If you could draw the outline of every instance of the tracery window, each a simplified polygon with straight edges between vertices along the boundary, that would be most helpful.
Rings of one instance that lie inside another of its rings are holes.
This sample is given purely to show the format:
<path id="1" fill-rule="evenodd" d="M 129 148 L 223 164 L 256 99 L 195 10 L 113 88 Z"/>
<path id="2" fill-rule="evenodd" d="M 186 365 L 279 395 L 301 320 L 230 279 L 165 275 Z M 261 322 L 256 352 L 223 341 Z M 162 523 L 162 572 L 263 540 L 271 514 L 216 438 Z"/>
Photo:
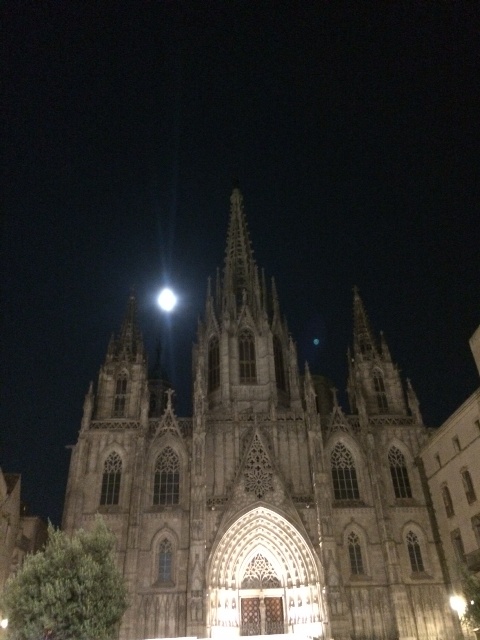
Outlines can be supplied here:
<path id="1" fill-rule="evenodd" d="M 244 329 L 239 335 L 238 340 L 239 362 L 239 379 L 241 384 L 252 384 L 256 383 L 256 367 L 255 344 L 255 340 L 251 331 Z"/>
<path id="2" fill-rule="evenodd" d="M 219 340 L 215 335 L 210 341 L 208 347 L 208 390 L 212 391 L 218 388 L 220 384 L 220 357 Z"/>
<path id="3" fill-rule="evenodd" d="M 470 472 L 466 469 L 462 471 L 462 480 L 467 500 L 469 504 L 471 504 L 476 501 L 476 493 L 473 484 Z"/>
<path id="4" fill-rule="evenodd" d="M 424 572 L 424 566 L 421 551 L 420 545 L 418 537 L 414 532 L 410 530 L 406 536 L 406 541 L 412 573 L 419 573 Z"/>
<path id="5" fill-rule="evenodd" d="M 254 493 L 258 499 L 261 499 L 267 491 L 273 490 L 273 472 L 268 455 L 266 453 L 262 444 L 257 436 L 255 436 L 247 458 L 244 470 L 245 484 L 246 491 Z"/>
<path id="6" fill-rule="evenodd" d="M 158 550 L 158 583 L 173 583 L 173 545 L 169 539 L 165 538 L 160 542 Z"/>
<path id="7" fill-rule="evenodd" d="M 153 505 L 173 505 L 179 503 L 180 475 L 180 462 L 177 454 L 171 446 L 166 446 L 156 460 L 154 478 Z"/>
<path id="8" fill-rule="evenodd" d="M 115 390 L 114 407 L 114 417 L 124 417 L 125 413 L 126 398 L 127 390 L 127 383 L 128 381 L 127 374 L 123 372 L 117 377 Z"/>
<path id="9" fill-rule="evenodd" d="M 390 471 L 395 494 L 395 498 L 412 498 L 412 493 L 404 455 L 402 453 L 397 447 L 392 446 L 388 454 L 388 459 L 390 467 Z"/>
<path id="10" fill-rule="evenodd" d="M 337 442 L 331 453 L 331 468 L 335 500 L 359 500 L 359 491 L 354 459 L 351 453 L 345 445 L 341 442 Z"/>
<path id="11" fill-rule="evenodd" d="M 448 518 L 453 517 L 455 513 L 451 496 L 448 486 L 444 485 L 442 488 L 442 496 L 444 503 L 446 514 Z"/>
<path id="12" fill-rule="evenodd" d="M 348 535 L 347 539 L 349 555 L 351 573 L 354 575 L 362 575 L 365 573 L 363 563 L 362 554 L 359 536 L 353 531 Z"/>
<path id="13" fill-rule="evenodd" d="M 242 583 L 242 588 L 247 589 L 257 589 L 276 588 L 281 587 L 281 583 L 271 563 L 261 554 L 257 554 L 250 562 L 246 570 Z"/>
<path id="14" fill-rule="evenodd" d="M 120 456 L 117 452 L 111 452 L 104 462 L 104 465 L 100 501 L 100 505 L 117 505 L 119 502 L 119 496 L 122 468 L 122 460 Z"/>
<path id="15" fill-rule="evenodd" d="M 274 335 L 273 340 L 274 362 L 275 369 L 276 385 L 279 390 L 286 391 L 286 385 L 284 365 L 283 352 L 281 342 L 278 336 Z"/>
<path id="16" fill-rule="evenodd" d="M 377 400 L 378 408 L 381 412 L 388 412 L 388 404 L 385 387 L 383 375 L 381 371 L 375 368 L 373 375 L 374 388 Z"/>

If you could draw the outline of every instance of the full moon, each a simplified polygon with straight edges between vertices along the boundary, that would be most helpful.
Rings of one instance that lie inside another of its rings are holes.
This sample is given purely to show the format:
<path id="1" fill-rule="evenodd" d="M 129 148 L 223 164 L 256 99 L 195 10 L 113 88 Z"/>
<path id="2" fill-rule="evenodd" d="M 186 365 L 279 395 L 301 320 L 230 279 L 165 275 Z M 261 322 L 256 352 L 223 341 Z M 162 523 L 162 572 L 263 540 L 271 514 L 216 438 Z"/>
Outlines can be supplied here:
<path id="1" fill-rule="evenodd" d="M 168 312 L 172 310 L 175 306 L 177 302 L 177 298 L 171 289 L 165 287 L 160 293 L 157 300 L 159 305 L 161 309 Z"/>

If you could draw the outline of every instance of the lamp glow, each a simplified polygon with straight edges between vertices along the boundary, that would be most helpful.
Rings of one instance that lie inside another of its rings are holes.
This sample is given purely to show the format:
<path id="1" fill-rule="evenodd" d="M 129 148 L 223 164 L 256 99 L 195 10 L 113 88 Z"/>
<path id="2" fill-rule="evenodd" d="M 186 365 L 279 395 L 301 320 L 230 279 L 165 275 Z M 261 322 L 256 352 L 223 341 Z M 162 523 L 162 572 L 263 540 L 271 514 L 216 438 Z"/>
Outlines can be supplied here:
<path id="1" fill-rule="evenodd" d="M 2 629 L 6 629 L 8 626 L 8 620 L 9 619 L 5 618 L 0 621 L 0 626 Z"/>
<path id="2" fill-rule="evenodd" d="M 450 596 L 450 605 L 453 610 L 457 612 L 458 616 L 461 617 L 465 614 L 466 607 L 466 603 L 465 599 L 461 596 L 457 595 Z"/>
<path id="3" fill-rule="evenodd" d="M 165 287 L 160 293 L 158 297 L 157 301 L 160 307 L 163 311 L 170 312 L 175 306 L 177 302 L 177 298 L 171 289 Z"/>

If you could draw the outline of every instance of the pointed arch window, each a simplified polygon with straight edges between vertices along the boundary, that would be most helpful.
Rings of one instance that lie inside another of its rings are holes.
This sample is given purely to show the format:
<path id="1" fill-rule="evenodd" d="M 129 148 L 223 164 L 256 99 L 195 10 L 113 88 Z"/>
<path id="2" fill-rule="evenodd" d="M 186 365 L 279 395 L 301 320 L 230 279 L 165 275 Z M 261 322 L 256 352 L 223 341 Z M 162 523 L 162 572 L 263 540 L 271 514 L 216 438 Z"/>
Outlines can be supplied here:
<path id="1" fill-rule="evenodd" d="M 392 446 L 388 454 L 388 459 L 390 467 L 390 471 L 395 494 L 395 497 L 399 499 L 404 498 L 412 498 L 412 494 L 405 458 L 401 451 L 397 447 Z"/>
<path id="2" fill-rule="evenodd" d="M 407 534 L 405 539 L 406 541 L 409 558 L 412 572 L 415 573 L 420 573 L 424 572 L 424 565 L 419 541 L 418 536 L 414 532 L 410 530 Z"/>
<path id="3" fill-rule="evenodd" d="M 161 452 L 156 461 L 154 476 L 153 504 L 164 506 L 179 504 L 180 474 L 180 462 L 177 454 L 172 447 L 168 446 Z"/>
<path id="4" fill-rule="evenodd" d="M 443 485 L 442 490 L 442 496 L 444 504 L 447 517 L 450 518 L 454 516 L 455 514 L 453 503 L 449 489 L 447 485 Z"/>
<path id="5" fill-rule="evenodd" d="M 239 335 L 238 340 L 239 362 L 239 378 L 240 384 L 256 384 L 256 367 L 255 344 L 254 336 L 251 331 L 244 329 Z"/>
<path id="6" fill-rule="evenodd" d="M 364 569 L 361 546 L 359 536 L 353 531 L 348 534 L 347 540 L 349 555 L 351 573 L 354 575 L 362 575 L 365 573 Z"/>
<path id="7" fill-rule="evenodd" d="M 117 452 L 111 452 L 104 463 L 102 482 L 100 501 L 100 505 L 118 505 L 122 470 L 122 460 L 120 456 Z"/>
<path id="8" fill-rule="evenodd" d="M 337 442 L 331 453 L 331 468 L 335 500 L 358 500 L 360 496 L 354 459 L 348 448 L 341 442 Z"/>
<path id="9" fill-rule="evenodd" d="M 208 346 L 208 391 L 210 392 L 216 389 L 220 386 L 220 353 L 218 337 L 215 336 L 210 339 Z"/>
<path id="10" fill-rule="evenodd" d="M 383 374 L 379 369 L 375 369 L 373 373 L 374 390 L 376 395 L 378 408 L 380 412 L 384 413 L 388 412 L 388 404 L 385 387 Z"/>
<path id="11" fill-rule="evenodd" d="M 116 382 L 115 390 L 114 407 L 114 417 L 124 417 L 125 413 L 126 399 L 128 379 L 127 374 L 124 372 L 117 377 Z"/>
<path id="12" fill-rule="evenodd" d="M 158 582 L 162 584 L 173 584 L 173 547 L 172 543 L 168 538 L 164 538 L 160 543 L 158 549 Z"/>
<path id="13" fill-rule="evenodd" d="M 275 335 L 273 338 L 274 364 L 275 368 L 276 385 L 279 390 L 286 391 L 286 384 L 284 364 L 282 345 L 279 337 Z"/>

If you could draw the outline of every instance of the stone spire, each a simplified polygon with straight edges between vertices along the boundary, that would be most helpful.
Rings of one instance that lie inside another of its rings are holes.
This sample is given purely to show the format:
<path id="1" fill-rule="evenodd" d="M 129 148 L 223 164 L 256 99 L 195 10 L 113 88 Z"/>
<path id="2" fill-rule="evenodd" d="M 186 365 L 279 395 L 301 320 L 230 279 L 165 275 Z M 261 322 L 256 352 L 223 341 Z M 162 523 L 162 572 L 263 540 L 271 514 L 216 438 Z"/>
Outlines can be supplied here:
<path id="1" fill-rule="evenodd" d="M 423 424 L 423 420 L 417 395 L 416 394 L 409 378 L 407 378 L 407 400 L 408 406 L 412 415 L 419 424 Z"/>
<path id="2" fill-rule="evenodd" d="M 376 355 L 378 355 L 377 350 L 367 314 L 366 312 L 357 287 L 354 287 L 354 350 L 355 356 L 363 356 L 364 359 L 371 359 Z"/>
<path id="3" fill-rule="evenodd" d="M 255 263 L 243 205 L 243 198 L 239 189 L 235 187 L 232 192 L 230 199 L 230 218 L 228 230 L 224 274 L 223 303 L 224 311 L 239 307 L 245 298 L 251 304 L 254 298 L 255 276 Z"/>
<path id="4" fill-rule="evenodd" d="M 127 308 L 119 334 L 116 340 L 110 342 L 108 350 L 107 358 L 121 360 L 129 361 L 144 360 L 144 350 L 142 338 L 137 322 L 136 313 L 136 299 L 133 291 L 129 297 Z"/>

